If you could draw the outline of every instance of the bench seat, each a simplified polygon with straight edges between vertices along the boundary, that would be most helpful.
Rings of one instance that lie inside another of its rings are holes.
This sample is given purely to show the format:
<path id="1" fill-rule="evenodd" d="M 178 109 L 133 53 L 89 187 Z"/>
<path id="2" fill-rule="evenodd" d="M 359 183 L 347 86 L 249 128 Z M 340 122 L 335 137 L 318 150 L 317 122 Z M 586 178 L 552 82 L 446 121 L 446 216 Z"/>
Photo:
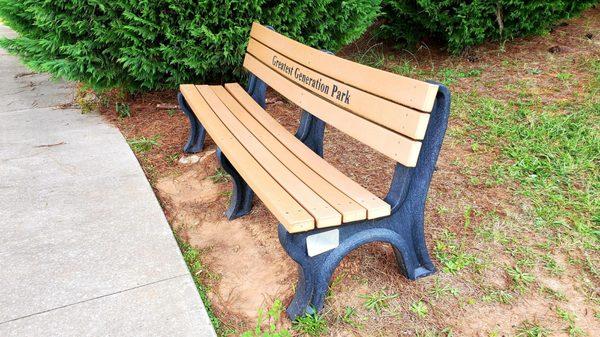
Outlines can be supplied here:
<path id="1" fill-rule="evenodd" d="M 296 233 L 319 228 L 330 227 L 361 220 L 378 218 L 390 215 L 391 206 L 349 178 L 312 151 L 268 114 L 239 84 L 232 83 L 221 86 L 195 85 L 187 84 L 181 85 L 180 90 L 192 111 L 249 186 L 290 233 Z"/>

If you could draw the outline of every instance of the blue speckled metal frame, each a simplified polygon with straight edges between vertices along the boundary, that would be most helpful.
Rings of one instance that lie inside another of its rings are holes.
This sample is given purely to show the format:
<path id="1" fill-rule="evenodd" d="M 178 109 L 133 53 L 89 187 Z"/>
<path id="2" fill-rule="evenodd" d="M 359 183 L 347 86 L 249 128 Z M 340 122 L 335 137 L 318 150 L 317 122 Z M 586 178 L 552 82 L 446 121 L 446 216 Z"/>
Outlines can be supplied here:
<path id="1" fill-rule="evenodd" d="M 313 257 L 307 256 L 306 238 L 311 235 L 332 229 L 316 229 L 312 231 L 294 234 L 288 233 L 281 224 L 278 229 L 280 242 L 290 257 L 299 264 L 299 278 L 295 296 L 287 310 L 289 317 L 293 319 L 306 313 L 322 310 L 332 274 L 340 262 L 347 254 L 364 244 L 377 241 L 392 244 L 400 271 L 408 278 L 412 280 L 435 273 L 435 268 L 428 254 L 424 233 L 424 211 L 426 198 L 429 186 L 445 133 L 450 109 L 450 94 L 447 88 L 441 85 L 440 87 L 416 167 L 409 168 L 397 163 L 391 185 L 385 201 L 392 206 L 391 215 L 383 218 L 347 223 L 335 228 L 339 229 L 340 244 L 337 248 Z"/>
<path id="2" fill-rule="evenodd" d="M 306 246 L 307 237 L 330 229 L 317 229 L 307 232 L 291 234 L 280 224 L 278 230 L 280 243 L 289 255 L 299 266 L 299 278 L 295 296 L 286 311 L 291 319 L 305 314 L 320 311 L 323 307 L 330 280 L 335 269 L 343 258 L 350 252 L 364 244 L 377 241 L 392 244 L 400 271 L 408 278 L 412 280 L 435 273 L 435 268 L 428 254 L 424 233 L 424 212 L 427 193 L 446 130 L 450 111 L 450 94 L 448 89 L 437 82 L 439 89 L 419 156 L 416 168 L 409 168 L 397 163 L 389 191 L 385 199 L 392 207 L 391 215 L 380 219 L 358 221 L 338 226 L 340 243 L 336 248 L 313 257 L 308 256 Z M 252 206 L 253 192 L 222 152 L 218 148 L 217 155 L 224 170 L 231 175 L 233 182 L 233 191 L 230 205 L 225 215 L 231 220 L 249 213 Z M 322 157 L 325 123 L 308 112 L 303 111 L 296 137 Z M 182 109 L 190 121 L 190 134 L 184 150 L 187 154 L 202 151 L 206 132 L 180 93 L 178 97 Z M 267 86 L 263 81 L 250 73 L 247 91 L 260 106 L 266 107 L 265 97 Z"/>

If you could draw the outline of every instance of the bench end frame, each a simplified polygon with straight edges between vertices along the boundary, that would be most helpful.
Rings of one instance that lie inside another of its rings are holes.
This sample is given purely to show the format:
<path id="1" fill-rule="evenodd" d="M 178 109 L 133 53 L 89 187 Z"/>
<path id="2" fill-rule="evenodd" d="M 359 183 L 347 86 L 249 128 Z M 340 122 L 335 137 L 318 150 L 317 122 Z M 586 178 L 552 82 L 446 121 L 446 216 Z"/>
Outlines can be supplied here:
<path id="1" fill-rule="evenodd" d="M 233 183 L 232 193 L 230 199 L 230 204 L 228 208 L 224 213 L 228 220 L 232 220 L 238 218 L 247 214 L 251 211 L 252 207 L 254 193 L 253 191 L 222 152 L 220 148 L 217 147 L 216 154 L 221 164 L 221 167 L 229 174 L 232 179 Z"/>
<path id="2" fill-rule="evenodd" d="M 280 242 L 287 253 L 299 266 L 299 277 L 295 296 L 286 311 L 291 319 L 322 310 L 329 285 L 333 273 L 343 258 L 350 252 L 367 243 L 374 242 L 388 243 L 393 247 L 400 272 L 412 281 L 433 274 L 436 270 L 427 250 L 424 232 L 424 216 L 426 197 L 446 131 L 450 109 L 450 92 L 445 86 L 440 85 L 417 165 L 414 169 L 397 164 L 386 200 L 392 207 L 391 215 L 387 217 L 344 224 L 338 227 L 340 244 L 334 249 L 312 257 L 308 256 L 306 245 L 307 237 L 331 229 L 318 229 L 308 232 L 290 234 L 280 223 L 278 230 Z"/>

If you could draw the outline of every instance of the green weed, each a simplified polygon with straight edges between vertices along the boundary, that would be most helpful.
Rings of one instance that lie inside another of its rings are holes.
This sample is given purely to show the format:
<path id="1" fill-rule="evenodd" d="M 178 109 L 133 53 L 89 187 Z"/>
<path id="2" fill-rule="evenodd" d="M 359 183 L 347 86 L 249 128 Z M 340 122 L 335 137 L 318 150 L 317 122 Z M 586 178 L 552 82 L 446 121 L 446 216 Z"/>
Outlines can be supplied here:
<path id="1" fill-rule="evenodd" d="M 419 300 L 420 301 L 413 302 L 410 307 L 410 311 L 412 312 L 420 318 L 424 318 L 428 313 L 428 309 L 427 307 L 423 301 Z"/>
<path id="2" fill-rule="evenodd" d="M 97 111 L 99 107 L 100 102 L 96 94 L 90 91 L 84 87 L 77 88 L 77 90 L 74 101 L 80 107 L 82 115 L 84 114 Z"/>
<path id="3" fill-rule="evenodd" d="M 327 291 L 326 298 L 328 298 L 334 295 L 334 291 L 333 289 L 343 281 L 346 276 L 346 274 L 344 273 L 340 273 L 332 280 L 329 286 Z"/>
<path id="4" fill-rule="evenodd" d="M 455 336 L 450 328 L 445 328 L 441 330 L 440 330 L 433 328 L 429 328 L 421 330 L 415 332 L 415 337 L 450 337 Z"/>
<path id="5" fill-rule="evenodd" d="M 572 337 L 576 337 L 585 335 L 584 331 L 580 328 L 575 325 L 576 315 L 570 312 L 559 307 L 558 308 L 557 306 L 556 311 L 557 316 L 567 323 L 568 323 L 568 327 L 564 330 Z"/>
<path id="6" fill-rule="evenodd" d="M 512 301 L 513 297 L 514 296 L 510 293 L 504 290 L 492 290 L 492 291 L 483 296 L 482 299 L 485 302 L 495 302 L 504 304 L 508 304 Z"/>
<path id="7" fill-rule="evenodd" d="M 557 290 L 552 289 L 548 287 L 543 287 L 540 289 L 543 294 L 552 299 L 564 302 L 568 300 L 565 294 Z"/>
<path id="8" fill-rule="evenodd" d="M 544 268 L 553 275 L 559 276 L 560 275 L 564 273 L 565 269 L 557 263 L 553 256 L 549 254 L 542 255 L 542 259 L 544 263 Z"/>
<path id="9" fill-rule="evenodd" d="M 206 309 L 210 320 L 217 333 L 223 332 L 224 328 L 222 322 L 216 316 L 213 311 L 212 305 L 208 298 L 207 293 L 209 290 L 207 286 L 203 284 L 200 275 L 205 269 L 202 263 L 200 252 L 188 243 L 184 241 L 175 233 L 176 240 L 179 245 L 181 252 L 191 274 L 199 294 Z"/>
<path id="10" fill-rule="evenodd" d="M 156 135 L 151 138 L 142 137 L 129 139 L 127 142 L 131 148 L 135 153 L 141 154 L 149 151 L 155 146 L 159 145 L 158 139 L 161 137 L 158 135 Z"/>
<path id="11" fill-rule="evenodd" d="M 397 64 L 392 66 L 391 71 L 397 74 L 404 76 L 410 77 L 414 77 L 420 74 L 419 70 L 412 64 L 408 61 L 404 60 L 401 64 Z"/>
<path id="12" fill-rule="evenodd" d="M 538 75 L 543 73 L 543 71 L 537 68 L 532 68 L 527 70 L 528 73 L 534 75 Z"/>
<path id="13" fill-rule="evenodd" d="M 175 164 L 179 159 L 181 155 L 179 152 L 176 152 L 166 156 L 166 161 L 171 165 Z"/>
<path id="14" fill-rule="evenodd" d="M 228 173 L 224 171 L 220 166 L 215 172 L 213 175 L 209 176 L 213 183 L 222 183 L 226 182 L 230 180 L 230 177 Z"/>
<path id="15" fill-rule="evenodd" d="M 282 302 L 279 300 L 275 300 L 273 305 L 268 309 L 266 313 L 261 308 L 258 312 L 258 317 L 256 327 L 252 330 L 246 331 L 240 336 L 243 337 L 292 337 L 289 331 L 285 329 L 279 330 L 277 327 L 277 323 L 279 323 L 281 315 L 284 309 Z M 268 328 L 264 330 L 263 326 L 267 323 Z"/>
<path id="16" fill-rule="evenodd" d="M 550 330 L 547 329 L 536 323 L 528 321 L 524 321 L 516 330 L 516 337 L 545 337 L 550 334 Z"/>
<path id="17" fill-rule="evenodd" d="M 576 316 L 568 311 L 563 309 L 559 307 L 556 308 L 556 313 L 558 317 L 567 322 L 570 323 L 574 322 L 576 318 Z"/>
<path id="18" fill-rule="evenodd" d="M 511 278 L 515 286 L 518 290 L 523 291 L 527 289 L 531 283 L 535 281 L 535 277 L 531 274 L 523 271 L 517 266 L 513 267 L 508 267 L 506 270 L 508 274 Z"/>
<path id="19" fill-rule="evenodd" d="M 356 311 L 353 307 L 347 306 L 346 305 L 344 312 L 344 313 L 341 317 L 342 322 L 343 322 L 357 329 L 362 329 L 363 325 L 355 320 L 356 315 Z"/>
<path id="20" fill-rule="evenodd" d="M 459 271 L 471 265 L 477 261 L 476 257 L 470 253 L 464 252 L 464 250 L 458 241 L 455 234 L 446 230 L 442 234 L 442 239 L 436 242 L 434 249 L 434 253 L 443 266 L 443 271 L 454 274 Z"/>
<path id="21" fill-rule="evenodd" d="M 304 316 L 298 317 L 293 323 L 293 329 L 300 332 L 307 334 L 311 336 L 319 336 L 328 332 L 327 323 L 325 319 L 318 313 L 308 314 Z"/>
<path id="22" fill-rule="evenodd" d="M 573 74 L 569 73 L 559 73 L 555 76 L 562 81 L 566 81 L 571 79 L 575 76 Z"/>
<path id="23" fill-rule="evenodd" d="M 131 112 L 130 107 L 128 104 L 120 102 L 116 102 L 118 103 L 115 103 L 115 110 L 120 118 L 124 118 L 129 117 L 131 116 Z"/>
<path id="24" fill-rule="evenodd" d="M 382 289 L 380 291 L 373 293 L 359 296 L 365 300 L 364 305 L 367 309 L 375 311 L 379 316 L 381 314 L 382 310 L 389 307 L 389 301 L 399 296 L 396 293 L 390 294 L 385 293 Z"/>
<path id="25" fill-rule="evenodd" d="M 354 54 L 354 61 L 362 64 L 368 66 L 375 68 L 381 68 L 385 65 L 386 61 L 385 54 L 378 50 L 377 49 L 378 45 L 376 45 L 371 47 L 362 53 L 358 53 Z"/>
<path id="26" fill-rule="evenodd" d="M 452 68 L 444 68 L 437 72 L 436 78 L 442 83 L 447 86 L 450 86 L 458 80 L 463 78 L 476 77 L 482 73 L 482 69 L 471 69 L 467 71 L 459 70 Z"/>
<path id="27" fill-rule="evenodd" d="M 459 290 L 455 288 L 448 285 L 442 285 L 438 278 L 434 281 L 434 285 L 429 291 L 430 294 L 436 299 L 438 299 L 448 294 L 450 294 L 453 296 L 457 297 L 459 294 Z"/>
<path id="28" fill-rule="evenodd" d="M 227 190 L 222 192 L 221 191 L 221 195 L 227 198 L 229 202 L 230 198 L 231 200 L 232 194 L 232 190 Z"/>

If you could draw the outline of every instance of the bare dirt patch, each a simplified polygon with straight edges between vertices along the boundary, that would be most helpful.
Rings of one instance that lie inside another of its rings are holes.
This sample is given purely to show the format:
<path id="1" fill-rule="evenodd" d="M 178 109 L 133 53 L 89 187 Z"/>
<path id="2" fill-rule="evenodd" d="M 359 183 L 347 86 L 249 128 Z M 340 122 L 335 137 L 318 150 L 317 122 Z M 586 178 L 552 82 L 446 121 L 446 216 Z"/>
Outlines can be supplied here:
<path id="1" fill-rule="evenodd" d="M 212 288 L 209 297 L 215 309 L 236 321 L 251 323 L 257 319 L 257 309 L 268 307 L 276 299 L 290 297 L 290 281 L 295 279 L 297 272 L 283 251 L 279 247 L 278 240 L 273 230 L 267 232 L 265 229 L 274 229 L 276 221 L 270 216 L 260 216 L 255 213 L 263 213 L 261 207 L 245 217 L 231 221 L 224 218 L 223 213 L 228 205 L 231 182 L 215 182 L 212 176 L 219 167 L 214 148 L 204 151 L 198 163 L 184 167 L 179 174 L 159 178 L 155 185 L 158 195 L 169 204 L 172 226 L 188 242 L 203 252 L 203 260 L 213 274 L 208 278 Z"/>

